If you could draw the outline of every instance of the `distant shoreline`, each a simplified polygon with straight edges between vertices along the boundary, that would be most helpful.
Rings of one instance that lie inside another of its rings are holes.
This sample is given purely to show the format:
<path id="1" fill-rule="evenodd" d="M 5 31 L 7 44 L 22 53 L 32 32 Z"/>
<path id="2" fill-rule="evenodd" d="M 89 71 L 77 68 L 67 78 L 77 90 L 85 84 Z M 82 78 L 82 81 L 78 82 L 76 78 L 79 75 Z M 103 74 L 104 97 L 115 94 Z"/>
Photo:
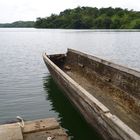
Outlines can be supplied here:
<path id="1" fill-rule="evenodd" d="M 0 23 L 0 28 L 33 28 L 35 23 L 34 21 L 15 21 L 17 22 L 9 23 Z"/>
<path id="2" fill-rule="evenodd" d="M 140 29 L 140 12 L 126 9 L 118 8 L 114 8 L 110 7 L 106 8 L 101 8 L 99 9 L 95 7 L 76 7 L 78 8 L 71 9 L 67 9 L 61 12 L 60 13 L 59 15 L 53 14 L 51 16 L 42 18 L 40 17 L 36 19 L 35 26 L 37 28 L 46 28 L 65 29 Z"/>
<path id="3" fill-rule="evenodd" d="M 60 13 L 59 15 L 53 14 L 51 16 L 43 18 L 40 17 L 35 20 L 37 21 L 18 21 L 11 23 L 4 23 L 0 24 L 0 28 L 30 28 L 49 29 L 140 29 L 140 11 L 135 11 L 126 9 L 107 7 L 109 8 L 101 8 L 99 9 L 95 7 L 76 7 L 78 8 L 71 9 L 67 9 L 61 12 Z"/>

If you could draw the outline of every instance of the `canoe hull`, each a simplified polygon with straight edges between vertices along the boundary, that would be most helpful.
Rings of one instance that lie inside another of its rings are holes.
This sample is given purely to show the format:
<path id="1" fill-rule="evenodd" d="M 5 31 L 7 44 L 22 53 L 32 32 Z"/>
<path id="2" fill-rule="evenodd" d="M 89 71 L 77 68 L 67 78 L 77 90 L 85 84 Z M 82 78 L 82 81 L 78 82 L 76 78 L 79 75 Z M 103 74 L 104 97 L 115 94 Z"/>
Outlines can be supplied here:
<path id="1" fill-rule="evenodd" d="M 44 54 L 43 57 L 44 61 L 48 68 L 53 78 L 58 85 L 63 89 L 64 93 L 82 115 L 87 122 L 95 129 L 97 130 L 105 140 L 138 140 L 140 137 L 132 130 L 114 115 L 111 114 L 108 108 L 107 108 L 100 102 L 95 98 L 92 96 L 84 89 L 72 79 L 63 71 L 48 58 L 46 54 Z"/>

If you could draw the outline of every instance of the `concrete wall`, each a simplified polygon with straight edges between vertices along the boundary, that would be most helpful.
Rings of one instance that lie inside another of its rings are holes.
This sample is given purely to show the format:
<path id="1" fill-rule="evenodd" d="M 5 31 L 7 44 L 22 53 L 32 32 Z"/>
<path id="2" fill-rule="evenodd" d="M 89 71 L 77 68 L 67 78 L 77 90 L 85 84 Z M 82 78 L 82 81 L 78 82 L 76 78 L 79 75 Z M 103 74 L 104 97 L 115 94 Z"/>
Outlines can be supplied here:
<path id="1" fill-rule="evenodd" d="M 64 131 L 56 120 L 55 118 L 46 118 L 48 119 L 43 119 L 28 121 L 21 124 L 23 125 L 20 125 L 21 122 L 14 123 L 12 124 L 8 124 L 0 125 L 0 140 L 48 140 L 50 136 L 53 140 L 68 140 L 68 136 L 65 131 Z"/>
<path id="2" fill-rule="evenodd" d="M 58 67 L 49 59 L 47 58 L 45 54 L 44 55 L 44 60 L 53 78 L 57 83 L 65 92 L 68 98 L 76 107 L 83 116 L 88 123 L 93 127 L 102 135 L 105 140 L 139 140 L 140 138 L 140 136 L 131 129 L 126 125 L 118 118 L 110 113 L 109 109 L 106 107 L 104 105 L 91 95 L 84 89 L 73 80 Z"/>

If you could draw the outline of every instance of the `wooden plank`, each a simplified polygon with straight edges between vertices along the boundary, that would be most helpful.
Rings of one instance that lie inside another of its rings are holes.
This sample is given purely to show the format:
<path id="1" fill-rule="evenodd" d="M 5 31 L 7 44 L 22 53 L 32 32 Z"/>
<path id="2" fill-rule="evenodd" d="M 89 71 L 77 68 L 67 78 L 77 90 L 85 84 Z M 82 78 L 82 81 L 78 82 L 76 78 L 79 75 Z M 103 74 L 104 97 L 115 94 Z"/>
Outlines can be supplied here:
<path id="1" fill-rule="evenodd" d="M 54 119 L 56 118 L 49 118 L 47 119 L 36 120 L 34 121 L 25 122 L 25 125 L 23 129 L 23 133 L 26 134 L 24 133 L 29 133 L 41 131 L 47 130 L 58 129 L 60 128 L 59 123 Z"/>
<path id="2" fill-rule="evenodd" d="M 68 140 L 68 136 L 67 135 L 63 130 L 64 129 L 59 128 L 61 129 L 56 129 L 43 131 L 32 133 L 30 133 L 24 134 L 24 140 L 45 140 L 49 139 L 49 137 L 53 140 Z"/>

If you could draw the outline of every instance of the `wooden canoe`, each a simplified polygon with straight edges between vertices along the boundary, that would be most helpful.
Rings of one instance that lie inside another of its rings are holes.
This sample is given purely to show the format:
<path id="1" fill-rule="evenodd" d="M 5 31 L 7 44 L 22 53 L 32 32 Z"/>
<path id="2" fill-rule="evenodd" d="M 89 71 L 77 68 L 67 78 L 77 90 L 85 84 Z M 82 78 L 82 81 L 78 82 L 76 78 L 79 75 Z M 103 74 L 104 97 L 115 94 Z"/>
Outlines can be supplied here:
<path id="1" fill-rule="evenodd" d="M 64 93 L 80 112 L 87 122 L 99 132 L 105 140 L 140 140 L 140 72 L 121 66 L 81 52 L 72 49 L 68 49 L 67 54 L 60 54 L 48 55 L 45 53 L 43 54 L 43 58 L 53 78 L 58 85 L 63 89 Z"/>

